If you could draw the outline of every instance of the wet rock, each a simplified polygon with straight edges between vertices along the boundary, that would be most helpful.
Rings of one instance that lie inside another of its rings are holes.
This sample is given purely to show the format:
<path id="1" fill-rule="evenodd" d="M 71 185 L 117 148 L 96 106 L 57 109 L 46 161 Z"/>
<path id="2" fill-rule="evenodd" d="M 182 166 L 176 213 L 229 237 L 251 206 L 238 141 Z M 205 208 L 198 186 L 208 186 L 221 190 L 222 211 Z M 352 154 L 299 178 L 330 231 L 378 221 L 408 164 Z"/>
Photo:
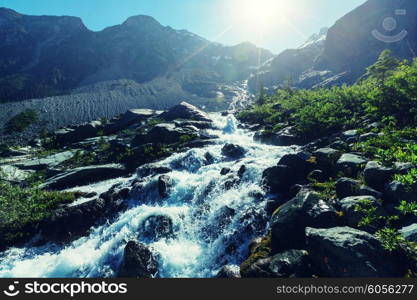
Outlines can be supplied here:
<path id="1" fill-rule="evenodd" d="M 222 149 L 222 154 L 227 157 L 235 159 L 243 157 L 245 155 L 246 151 L 244 148 L 238 145 L 232 144 L 226 144 Z"/>
<path id="2" fill-rule="evenodd" d="M 152 164 L 148 164 L 144 165 L 137 169 L 137 176 L 140 178 L 149 176 L 153 176 L 161 174 L 166 174 L 172 172 L 172 169 L 168 168 L 170 167 L 162 166 L 157 164 L 151 163 Z"/>
<path id="3" fill-rule="evenodd" d="M 394 173 L 394 169 L 382 166 L 379 162 L 373 161 L 371 161 L 367 163 L 367 164 L 364 171 L 364 179 L 366 184 L 375 189 L 383 189 L 384 185 L 390 180 Z"/>
<path id="4" fill-rule="evenodd" d="M 39 187 L 47 190 L 61 190 L 78 186 L 81 186 L 105 180 L 119 177 L 127 175 L 128 171 L 121 165 L 115 164 L 110 164 L 108 165 L 101 165 L 84 167 L 73 169 L 68 170 L 55 176 L 48 179 Z"/>
<path id="5" fill-rule="evenodd" d="M 306 152 L 298 152 L 300 153 L 292 154 L 287 154 L 285 155 L 279 160 L 278 165 L 285 165 L 291 168 L 294 173 L 293 176 L 297 177 L 298 179 L 302 178 L 307 174 L 311 167 L 310 162 L 309 164 L 308 160 L 311 156 L 311 154 Z"/>
<path id="6" fill-rule="evenodd" d="M 271 257 L 260 259 L 251 265 L 242 275 L 248 278 L 297 278 L 310 277 L 312 274 L 310 267 L 310 262 L 307 251 L 302 250 L 289 250 L 275 255 Z"/>
<path id="7" fill-rule="evenodd" d="M 263 182 L 266 187 L 273 193 L 285 193 L 289 191 L 290 187 L 296 183 L 296 179 L 293 172 L 291 168 L 285 165 L 280 165 L 266 169 L 263 173 Z"/>
<path id="8" fill-rule="evenodd" d="M 355 180 L 350 178 L 342 177 L 336 182 L 336 193 L 338 198 L 341 199 L 352 196 L 356 196 L 359 195 L 360 183 L 358 180 Z"/>
<path id="9" fill-rule="evenodd" d="M 215 161 L 215 157 L 210 152 L 206 152 L 204 156 L 205 160 L 205 163 L 206 165 L 210 165 L 214 163 Z"/>
<path id="10" fill-rule="evenodd" d="M 119 268 L 118 277 L 125 278 L 154 278 L 158 271 L 158 263 L 156 258 L 150 249 L 146 246 L 137 242 L 131 241 L 126 245 L 124 252 L 122 262 Z"/>
<path id="11" fill-rule="evenodd" d="M 171 188 L 173 183 L 171 178 L 169 176 L 165 175 L 161 175 L 158 179 L 158 190 L 159 194 L 162 198 L 166 198 L 169 197 L 169 192 Z"/>
<path id="12" fill-rule="evenodd" d="M 336 165 L 338 170 L 344 174 L 350 176 L 356 176 L 357 173 L 362 170 L 365 165 L 367 162 L 365 158 L 361 156 L 355 154 L 347 153 L 348 154 L 343 154 L 339 160 L 338 160 Z"/>
<path id="13" fill-rule="evenodd" d="M 207 114 L 200 110 L 196 107 L 190 104 L 185 102 L 181 102 L 181 103 L 173 107 L 168 111 L 161 114 L 160 117 L 161 118 L 168 121 L 171 121 L 179 119 L 191 120 L 198 121 L 207 122 L 211 123 L 212 121 Z"/>
<path id="14" fill-rule="evenodd" d="M 206 129 L 210 129 L 213 127 L 213 123 L 212 122 L 204 121 L 176 121 L 173 123 L 175 123 L 177 127 L 183 127 L 192 126 L 198 129 L 204 130 Z"/>
<path id="15" fill-rule="evenodd" d="M 185 128 L 177 127 L 172 123 L 162 123 L 156 125 L 145 134 L 138 134 L 132 141 L 132 145 L 136 146 L 143 145 L 148 143 L 163 144 L 173 144 L 181 142 L 185 135 L 187 138 L 198 137 L 198 130 L 189 127 Z"/>
<path id="16" fill-rule="evenodd" d="M 306 233 L 307 247 L 314 266 L 320 277 L 372 277 L 376 278 L 385 277 L 403 277 L 406 272 L 407 268 L 403 263 L 399 262 L 395 256 L 387 254 L 379 241 L 369 233 L 348 227 L 337 227 L 328 229 L 321 229 L 307 228 Z"/>
<path id="17" fill-rule="evenodd" d="M 305 246 L 305 228 L 313 226 L 319 228 L 328 228 L 336 225 L 336 213 L 334 208 L 319 198 L 319 197 L 316 193 L 308 192 L 300 192 L 297 196 L 280 207 L 274 214 L 271 221 L 272 241 L 273 249 L 275 253 L 285 250 L 292 249 L 303 249 Z"/>
<path id="18" fill-rule="evenodd" d="M 221 169 L 220 173 L 222 176 L 229 174 L 231 171 L 231 169 L 230 168 L 222 168 L 222 171 Z"/>
<path id="19" fill-rule="evenodd" d="M 239 267 L 227 265 L 227 266 L 222 267 L 218 273 L 217 272 L 216 278 L 241 278 Z"/>
<path id="20" fill-rule="evenodd" d="M 247 166 L 243 165 L 239 168 L 237 175 L 239 178 L 240 179 L 242 179 L 246 171 L 246 167 Z"/>
<path id="21" fill-rule="evenodd" d="M 417 243 L 417 223 L 410 225 L 399 230 L 399 231 L 404 239 L 410 242 L 412 242 Z"/>
<path id="22" fill-rule="evenodd" d="M 358 130 L 349 130 L 342 133 L 342 138 L 346 140 L 347 139 L 354 137 L 357 137 L 358 135 Z"/>
<path id="23" fill-rule="evenodd" d="M 151 216 L 147 218 L 144 222 L 142 226 L 141 235 L 146 239 L 152 241 L 156 241 L 163 238 L 171 238 L 174 234 L 173 223 L 171 218 L 167 216 L 161 215 L 157 215 L 155 216 Z"/>
<path id="24" fill-rule="evenodd" d="M 382 207 L 381 203 L 375 198 L 371 196 L 355 196 L 353 197 L 348 197 L 341 200 L 339 204 L 340 204 L 341 210 L 344 214 L 344 217 L 347 222 L 347 225 L 354 228 L 358 228 L 359 223 L 365 215 L 364 212 L 357 211 L 357 206 L 366 208 L 373 207 L 377 208 L 376 214 L 381 216 L 386 214 Z M 372 233 L 375 232 L 375 228 L 369 226 L 361 228 L 361 229 Z"/>

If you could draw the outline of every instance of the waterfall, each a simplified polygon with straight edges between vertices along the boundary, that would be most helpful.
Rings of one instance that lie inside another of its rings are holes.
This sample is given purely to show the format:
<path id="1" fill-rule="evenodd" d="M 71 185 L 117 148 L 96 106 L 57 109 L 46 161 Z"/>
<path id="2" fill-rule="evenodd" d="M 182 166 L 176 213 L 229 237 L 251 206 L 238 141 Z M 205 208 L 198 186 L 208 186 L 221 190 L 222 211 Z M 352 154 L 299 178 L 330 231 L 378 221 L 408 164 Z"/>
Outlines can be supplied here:
<path id="1" fill-rule="evenodd" d="M 265 234 L 268 224 L 264 208 L 268 197 L 260 185 L 263 169 L 275 165 L 281 156 L 293 150 L 289 147 L 278 147 L 259 144 L 253 141 L 253 133 L 237 128 L 237 122 L 233 116 L 223 117 L 213 113 L 216 128 L 209 132 L 220 137 L 217 144 L 198 149 L 193 149 L 183 153 L 176 153 L 157 164 L 171 168 L 172 172 L 167 174 L 173 181 L 169 196 L 165 199 L 159 199 L 156 190 L 158 175 L 141 178 L 144 188 L 132 195 L 128 209 L 103 225 L 92 229 L 88 235 L 64 246 L 51 243 L 43 246 L 29 246 L 22 248 L 12 248 L 0 254 L 0 277 L 115 277 L 122 258 L 124 247 L 129 240 L 137 240 L 148 245 L 157 256 L 159 263 L 159 277 L 179 277 L 184 278 L 213 277 L 223 265 L 238 265 L 245 259 L 249 242 L 255 237 Z M 151 240 L 142 233 L 150 217 L 159 217 L 170 220 L 172 235 Z M 222 148 L 227 142 L 241 145 L 247 151 L 245 157 L 236 159 L 225 158 L 222 154 Z M 244 164 L 246 170 L 237 183 L 228 185 L 234 178 Z M 219 174 L 224 167 L 230 169 L 230 173 L 226 175 Z M 131 184 L 137 177 L 133 176 L 126 184 Z M 101 189 L 97 184 L 92 189 Z M 213 159 L 207 163 L 208 155 Z"/>

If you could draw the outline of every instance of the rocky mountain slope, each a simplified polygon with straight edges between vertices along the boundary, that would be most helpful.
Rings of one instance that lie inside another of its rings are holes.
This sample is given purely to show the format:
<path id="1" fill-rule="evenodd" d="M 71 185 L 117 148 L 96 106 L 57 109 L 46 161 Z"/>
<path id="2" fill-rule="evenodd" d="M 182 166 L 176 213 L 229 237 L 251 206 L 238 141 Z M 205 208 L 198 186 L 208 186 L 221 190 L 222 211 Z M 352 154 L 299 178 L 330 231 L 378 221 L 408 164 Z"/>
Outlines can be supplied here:
<path id="1" fill-rule="evenodd" d="M 249 43 L 245 43 L 232 47 L 228 47 L 208 41 L 185 30 L 175 30 L 170 27 L 164 27 L 150 16 L 136 16 L 128 18 L 123 24 L 110 27 L 98 32 L 91 31 L 84 26 L 81 19 L 73 17 L 37 16 L 27 16 L 5 8 L 0 8 L 0 52 L 2 56 L 0 62 L 0 100 L 4 102 L 58 95 L 68 93 L 79 87 L 100 82 L 124 79 L 133 80 L 138 83 L 145 83 L 163 77 L 176 82 L 186 91 L 196 94 L 208 94 L 203 85 L 219 83 L 230 83 L 246 79 L 258 64 L 270 58 L 272 54 Z M 195 88 L 200 82 L 204 87 Z"/>
<path id="2" fill-rule="evenodd" d="M 355 82 L 359 77 L 363 75 L 366 67 L 372 64 L 384 49 L 389 49 L 398 59 L 409 59 L 414 57 L 417 50 L 417 34 L 416 27 L 417 2 L 412 0 L 369 0 L 340 19 L 328 30 L 325 42 L 322 38 L 316 43 L 311 43 L 299 49 L 286 50 L 263 67 L 261 73 L 251 79 L 250 86 L 256 90 L 261 84 L 267 87 L 280 86 L 291 76 L 295 87 L 309 88 L 318 85 L 330 85 Z"/>

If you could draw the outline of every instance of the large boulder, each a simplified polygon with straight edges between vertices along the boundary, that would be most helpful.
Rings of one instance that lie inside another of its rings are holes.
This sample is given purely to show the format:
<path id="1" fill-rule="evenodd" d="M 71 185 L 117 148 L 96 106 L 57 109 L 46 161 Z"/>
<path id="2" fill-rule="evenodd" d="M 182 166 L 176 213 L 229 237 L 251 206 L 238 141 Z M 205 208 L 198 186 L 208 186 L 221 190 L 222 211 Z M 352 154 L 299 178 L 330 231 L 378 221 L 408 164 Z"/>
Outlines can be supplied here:
<path id="1" fill-rule="evenodd" d="M 310 267 L 310 262 L 307 251 L 302 250 L 289 250 L 267 258 L 262 258 L 253 263 L 243 272 L 242 276 L 248 278 L 295 278 L 310 277 L 312 274 Z"/>
<path id="2" fill-rule="evenodd" d="M 341 199 L 352 196 L 356 196 L 359 195 L 360 183 L 358 180 L 351 179 L 351 178 L 342 177 L 337 180 L 336 185 L 336 193 L 338 198 Z"/>
<path id="3" fill-rule="evenodd" d="M 81 141 L 85 139 L 97 136 L 100 130 L 103 130 L 104 127 L 100 121 L 94 121 L 69 128 L 62 129 L 55 132 L 55 140 L 58 144 L 62 145 L 66 145 Z"/>
<path id="4" fill-rule="evenodd" d="M 336 163 L 338 171 L 339 171 L 346 175 L 351 176 L 356 176 L 358 172 L 362 170 L 367 162 L 367 160 L 363 157 L 355 154 L 347 153 L 345 155 L 344 153 Z"/>
<path id="5" fill-rule="evenodd" d="M 200 110 L 196 107 L 186 102 L 181 102 L 181 103 L 173 107 L 168 111 L 161 114 L 160 118 L 167 121 L 171 121 L 179 119 L 198 121 L 209 122 L 211 123 L 212 121 L 207 114 Z"/>
<path id="6" fill-rule="evenodd" d="M 141 125 L 142 122 L 144 122 L 153 117 L 155 117 L 162 113 L 161 111 L 157 111 L 149 109 L 133 109 L 129 110 L 119 118 L 114 120 L 106 125 L 104 129 L 106 133 L 113 133 L 127 128 L 135 124 Z"/>
<path id="7" fill-rule="evenodd" d="M 379 162 L 373 161 L 371 161 L 367 163 L 367 164 L 364 171 L 364 179 L 366 184 L 373 188 L 378 190 L 382 190 L 385 184 L 390 180 L 394 173 L 394 170 L 391 168 L 382 166 Z"/>
<path id="8" fill-rule="evenodd" d="M 184 137 L 188 138 L 187 139 L 199 136 L 198 135 L 198 129 L 191 127 L 176 127 L 176 125 L 172 123 L 162 123 L 156 125 L 145 134 L 140 134 L 135 137 L 132 142 L 132 145 L 136 146 L 150 143 L 159 144 L 172 144 L 181 142 Z"/>
<path id="9" fill-rule="evenodd" d="M 156 258 L 150 249 L 146 246 L 140 243 L 133 241 L 129 241 L 124 250 L 123 258 L 121 264 L 119 268 L 118 277 L 125 278 L 154 278 L 158 271 L 158 263 Z"/>
<path id="10" fill-rule="evenodd" d="M 400 182 L 396 181 L 392 181 L 392 182 L 386 184 L 384 188 L 386 201 L 389 202 L 396 204 L 404 200 L 410 202 L 417 202 L 417 183 L 415 183 L 410 187 Z"/>
<path id="11" fill-rule="evenodd" d="M 230 158 L 234 158 L 234 159 L 243 157 L 245 155 L 246 151 L 244 148 L 238 145 L 232 144 L 226 144 L 222 149 L 222 154 L 227 157 Z"/>
<path id="12" fill-rule="evenodd" d="M 36 171 L 54 168 L 58 166 L 64 162 L 70 159 L 74 156 L 76 151 L 67 151 L 59 153 L 58 153 L 42 158 L 27 160 L 16 163 L 13 165 L 20 169 L 25 170 L 36 170 Z"/>
<path id="13" fill-rule="evenodd" d="M 371 207 L 375 207 L 377 209 L 376 212 L 379 215 L 384 215 L 385 211 L 383 210 L 381 202 L 375 198 L 371 196 L 355 196 L 351 197 L 348 197 L 341 200 L 339 204 L 340 204 L 341 210 L 344 214 L 344 217 L 346 221 L 348 226 L 355 228 L 358 228 L 358 225 L 362 219 L 365 215 L 364 212 L 357 209 L 359 207 L 367 208 Z M 369 226 L 362 229 L 373 233 L 376 229 Z"/>
<path id="14" fill-rule="evenodd" d="M 297 177 L 298 179 L 303 178 L 306 176 L 309 171 L 311 171 L 312 166 L 311 165 L 308 161 L 311 156 L 311 154 L 306 152 L 298 152 L 300 153 L 296 153 L 286 154 L 279 160 L 278 165 L 285 165 L 291 168 L 294 173 L 293 176 Z"/>
<path id="15" fill-rule="evenodd" d="M 40 187 L 40 188 L 48 190 L 61 190 L 89 184 L 94 183 L 101 181 L 124 176 L 128 174 L 126 168 L 121 165 L 117 164 L 109 164 L 107 165 L 99 165 L 76 168 L 77 169 L 71 169 L 52 177 L 46 180 Z"/>
<path id="16" fill-rule="evenodd" d="M 336 227 L 328 229 L 323 229 L 307 228 L 306 233 L 307 249 L 309 252 L 315 268 L 318 272 L 317 276 L 326 277 L 372 277 L 376 278 L 383 277 L 403 277 L 407 271 L 407 266 L 399 261 L 400 259 L 386 252 L 379 241 L 369 233 L 348 227 Z"/>
<path id="17" fill-rule="evenodd" d="M 273 249 L 275 253 L 283 250 L 294 249 L 304 249 L 305 245 L 305 228 L 308 227 L 327 228 L 336 226 L 336 213 L 335 209 L 324 201 L 315 193 L 307 191 L 302 191 L 297 196 L 280 207 L 274 214 L 271 221 L 272 241 Z"/>
<path id="18" fill-rule="evenodd" d="M 0 180 L 3 180 L 14 183 L 18 183 L 23 181 L 29 178 L 33 173 L 33 171 L 28 171 L 22 170 L 11 165 L 2 165 L 4 166 L 0 166 Z"/>
<path id="19" fill-rule="evenodd" d="M 312 153 L 315 158 L 316 158 L 317 166 L 321 169 L 327 173 L 331 173 L 337 162 L 341 155 L 341 151 L 331 148 L 321 148 Z"/>
<path id="20" fill-rule="evenodd" d="M 271 192 L 276 193 L 285 193 L 289 191 L 292 185 L 296 184 L 296 178 L 295 178 L 293 170 L 289 167 L 285 165 L 278 165 L 267 169 L 263 171 L 263 183 Z"/>

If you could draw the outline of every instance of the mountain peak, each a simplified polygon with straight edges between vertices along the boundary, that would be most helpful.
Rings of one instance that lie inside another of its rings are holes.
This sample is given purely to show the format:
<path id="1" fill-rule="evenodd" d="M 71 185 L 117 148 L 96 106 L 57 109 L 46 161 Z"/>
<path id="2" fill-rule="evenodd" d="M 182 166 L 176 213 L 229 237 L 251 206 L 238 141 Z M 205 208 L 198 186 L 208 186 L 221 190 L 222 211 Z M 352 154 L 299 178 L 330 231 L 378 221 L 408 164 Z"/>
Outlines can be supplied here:
<path id="1" fill-rule="evenodd" d="M 15 11 L 11 9 L 4 7 L 0 7 L 0 17 L 5 18 L 13 18 L 22 16 L 22 15 Z"/>
<path id="2" fill-rule="evenodd" d="M 123 24 L 123 25 L 128 26 L 155 26 L 160 27 L 162 26 L 157 20 L 150 16 L 144 15 L 136 15 L 138 16 L 133 16 L 128 18 Z"/>

